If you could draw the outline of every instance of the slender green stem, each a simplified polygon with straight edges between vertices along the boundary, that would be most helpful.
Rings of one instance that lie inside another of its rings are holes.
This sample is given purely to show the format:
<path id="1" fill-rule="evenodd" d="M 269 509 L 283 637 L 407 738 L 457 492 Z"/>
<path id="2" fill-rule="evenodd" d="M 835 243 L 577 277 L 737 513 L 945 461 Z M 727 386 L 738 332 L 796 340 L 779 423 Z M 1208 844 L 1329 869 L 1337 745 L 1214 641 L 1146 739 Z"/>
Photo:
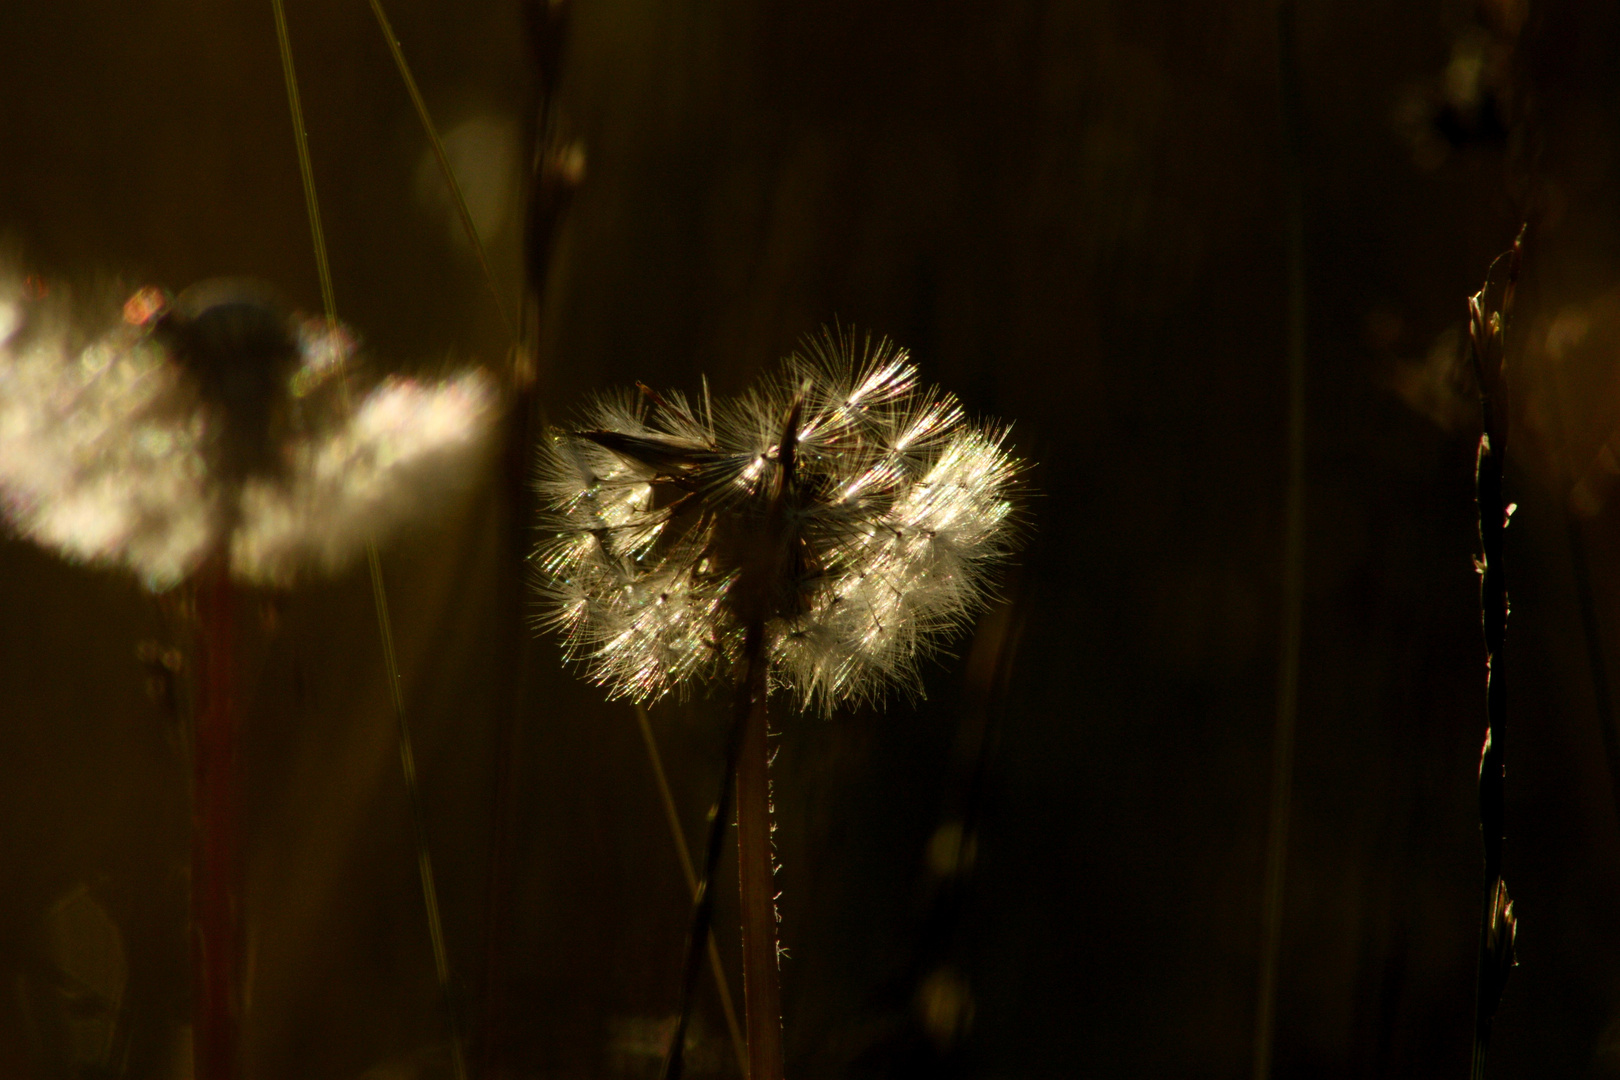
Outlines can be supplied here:
<path id="1" fill-rule="evenodd" d="M 405 58 L 400 44 L 379 0 L 370 0 L 370 5 L 415 110 L 429 140 L 442 175 L 447 183 L 467 238 L 473 247 L 491 296 L 509 338 L 515 342 L 518 338 L 517 329 L 501 299 L 485 249 L 437 130 Z"/>
<path id="2" fill-rule="evenodd" d="M 335 300 L 327 250 L 312 169 L 312 164 L 298 83 L 286 20 L 283 0 L 271 0 L 276 23 L 279 49 L 297 151 L 298 162 L 325 313 L 329 321 L 335 322 Z"/>
<path id="3" fill-rule="evenodd" d="M 464 1044 L 453 991 L 429 843 L 425 809 L 418 783 L 412 737 L 405 708 L 380 557 L 374 541 L 367 541 L 367 557 L 389 691 L 398 732 L 402 772 L 414 828 L 420 880 L 438 984 L 449 1031 L 453 1073 L 457 1080 L 467 1079 Z M 314 180 L 311 159 L 283 0 L 272 0 L 282 63 L 327 324 L 336 327 L 337 321 L 334 291 Z M 346 376 L 340 386 L 346 408 L 351 405 Z"/>
<path id="4" fill-rule="evenodd" d="M 467 1080 L 465 1053 L 454 996 L 431 855 L 425 805 L 420 792 L 411 733 L 405 709 L 380 558 L 375 543 L 367 543 L 368 563 L 392 704 L 397 726 L 402 772 L 410 806 L 417 850 L 419 875 L 435 968 L 451 1036 L 452 1064 L 456 1080 Z"/>

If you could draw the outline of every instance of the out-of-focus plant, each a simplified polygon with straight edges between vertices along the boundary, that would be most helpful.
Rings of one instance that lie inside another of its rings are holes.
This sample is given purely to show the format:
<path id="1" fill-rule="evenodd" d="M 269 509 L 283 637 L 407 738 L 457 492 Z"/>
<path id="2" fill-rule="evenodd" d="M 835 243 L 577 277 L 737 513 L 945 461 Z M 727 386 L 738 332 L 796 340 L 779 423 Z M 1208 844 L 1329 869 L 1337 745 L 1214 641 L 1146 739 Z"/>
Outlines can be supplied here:
<path id="1" fill-rule="evenodd" d="M 843 700 L 882 700 L 893 687 L 912 693 L 940 634 L 960 627 L 985 606 L 990 572 L 1013 548 L 1019 461 L 1005 449 L 1006 428 L 970 424 L 955 396 L 921 386 L 906 351 L 834 331 L 814 340 L 761 386 L 732 401 L 714 403 L 646 389 L 600 397 L 572 430 L 552 430 L 543 444 L 538 486 L 546 506 L 536 563 L 548 624 L 564 632 L 568 654 L 613 695 L 648 701 L 691 681 L 729 681 L 737 695 L 722 792 L 714 812 L 666 1075 L 680 1075 L 686 1018 L 713 907 L 708 885 L 718 860 L 735 775 L 743 926 L 745 1010 L 752 1080 L 781 1077 L 781 1030 L 770 825 L 766 701 L 773 688 L 790 693 L 801 708 L 829 711 Z"/>
<path id="2" fill-rule="evenodd" d="M 0 271 L 0 492 L 5 520 L 19 533 L 73 560 L 131 570 L 152 591 L 175 599 L 194 624 L 191 755 L 193 812 L 192 895 L 194 1075 L 209 1080 L 236 1076 L 241 924 L 234 641 L 237 629 L 235 581 L 285 587 L 303 573 L 336 571 L 364 551 L 369 541 L 470 483 L 478 475 L 495 427 L 497 396 L 492 379 L 476 368 L 439 381 L 385 378 L 353 404 L 346 382 L 356 356 L 355 337 L 339 324 L 289 316 L 259 288 L 238 282 L 205 282 L 174 297 L 152 287 L 98 310 L 15 272 Z"/>
<path id="3" fill-rule="evenodd" d="M 477 368 L 438 381 L 385 378 L 350 407 L 343 381 L 355 365 L 356 341 L 347 328 L 285 315 L 260 288 L 233 282 L 206 282 L 171 299 L 158 289 L 143 289 L 112 311 L 75 312 L 60 289 L 46 290 L 13 273 L 0 275 L 0 484 L 6 518 L 18 532 L 73 560 L 132 569 L 153 592 L 173 588 L 215 556 L 225 561 L 233 577 L 257 584 L 287 586 L 302 572 L 336 572 L 363 552 L 366 539 L 387 533 L 472 481 L 492 430 L 497 397 L 492 379 Z"/>

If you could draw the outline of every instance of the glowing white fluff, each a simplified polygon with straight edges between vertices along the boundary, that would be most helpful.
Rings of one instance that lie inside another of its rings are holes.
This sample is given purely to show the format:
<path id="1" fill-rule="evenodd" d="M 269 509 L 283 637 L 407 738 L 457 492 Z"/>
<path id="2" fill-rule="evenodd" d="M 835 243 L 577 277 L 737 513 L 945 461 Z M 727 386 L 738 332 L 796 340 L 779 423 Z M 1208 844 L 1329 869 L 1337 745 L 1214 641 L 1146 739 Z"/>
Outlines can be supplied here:
<path id="1" fill-rule="evenodd" d="M 289 466 L 281 478 L 252 478 L 242 487 L 240 522 L 230 541 L 233 570 L 250 579 L 285 585 L 304 567 L 334 572 L 348 562 L 370 537 L 389 532 L 470 480 L 482 455 L 496 401 L 493 386 L 483 372 L 473 371 L 436 386 L 401 379 L 387 380 L 358 406 L 349 424 L 302 440 L 287 448 Z"/>
<path id="2" fill-rule="evenodd" d="M 5 519 L 21 534 L 74 560 L 130 569 L 155 591 L 174 587 L 215 551 L 228 551 L 235 575 L 259 583 L 286 584 L 301 570 L 335 571 L 361 551 L 367 538 L 384 535 L 430 504 L 469 483 L 484 459 L 496 411 L 495 387 L 480 370 L 437 383 L 389 379 L 357 402 L 351 418 L 334 387 L 355 352 L 352 339 L 344 330 L 306 322 L 296 334 L 297 361 L 283 387 L 279 415 L 289 415 L 271 467 L 233 477 L 216 462 L 219 433 L 233 419 L 206 396 L 149 319 L 150 298 L 138 293 L 122 318 L 111 304 L 94 325 L 70 314 L 65 304 L 0 271 L 0 491 Z"/>
<path id="3" fill-rule="evenodd" d="M 611 694 L 654 699 L 686 680 L 728 673 L 741 654 L 745 629 L 735 591 L 751 563 L 747 547 L 782 536 L 790 549 L 764 615 L 772 681 L 795 692 L 801 704 L 827 709 L 839 700 L 879 695 L 891 684 L 916 689 L 919 663 L 940 633 L 955 628 L 984 605 L 987 574 L 1012 546 L 1013 488 L 1022 465 L 1004 449 L 1005 429 L 970 426 L 954 396 L 920 386 L 906 353 L 883 343 L 859 351 L 852 337 L 828 335 L 760 388 L 731 403 L 696 409 L 678 394 L 609 395 L 595 402 L 574 431 L 551 431 L 543 447 L 538 487 L 546 506 L 542 529 L 550 534 L 535 555 L 550 622 L 564 630 L 569 650 Z M 791 474 L 781 464 L 788 430 L 794 439 Z"/>
<path id="4" fill-rule="evenodd" d="M 158 347 L 135 328 L 114 324 L 84 345 L 64 312 L 26 298 L 23 282 L 14 278 L 0 281 L 0 483 L 6 516 L 21 533 L 74 559 L 120 565 L 136 571 L 156 589 L 173 585 L 204 556 L 222 514 L 217 497 L 207 484 L 199 424 L 192 422 L 197 399 Z"/>

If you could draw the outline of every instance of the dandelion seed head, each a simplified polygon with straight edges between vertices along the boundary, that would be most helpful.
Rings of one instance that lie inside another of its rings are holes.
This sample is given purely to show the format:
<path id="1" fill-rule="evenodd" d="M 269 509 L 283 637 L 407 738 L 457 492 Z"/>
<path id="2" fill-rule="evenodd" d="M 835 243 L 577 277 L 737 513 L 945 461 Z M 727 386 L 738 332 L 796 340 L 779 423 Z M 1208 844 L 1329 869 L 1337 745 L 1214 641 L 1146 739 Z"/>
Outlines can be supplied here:
<path id="1" fill-rule="evenodd" d="M 802 706 L 826 711 L 841 700 L 881 697 L 891 687 L 916 692 L 921 662 L 988 602 L 990 573 L 1014 546 L 1015 491 L 1022 464 L 1006 449 L 1007 429 L 970 424 L 955 396 L 921 385 L 905 350 L 829 332 L 786 361 L 773 377 L 731 402 L 707 402 L 700 413 L 678 394 L 616 392 L 597 399 L 570 430 L 547 433 L 535 483 L 544 503 L 543 540 L 534 557 L 548 624 L 562 631 L 567 652 L 612 694 L 645 701 L 689 681 L 728 675 L 741 656 L 747 624 L 757 618 L 765 627 L 772 683 L 793 693 Z"/>
<path id="2" fill-rule="evenodd" d="M 239 506 L 240 520 L 229 541 L 232 570 L 250 580 L 287 586 L 303 571 L 336 572 L 349 562 L 369 539 L 392 530 L 470 485 L 486 455 L 497 400 L 492 378 L 476 368 L 438 384 L 400 378 L 387 379 L 360 402 L 349 421 L 293 439 L 281 449 L 287 464 L 282 474 L 250 478 L 242 487 Z"/>
<path id="3" fill-rule="evenodd" d="M 285 585 L 301 572 L 333 572 L 356 556 L 368 538 L 386 534 L 436 500 L 470 484 L 484 458 L 498 405 L 493 382 L 477 369 L 440 381 L 386 379 L 347 409 L 338 388 L 356 353 L 356 339 L 342 327 L 290 318 L 258 290 L 227 281 L 195 287 L 174 298 L 150 287 L 90 315 L 0 269 L 0 515 L 19 533 L 73 560 L 131 570 L 156 592 L 175 586 L 215 551 L 229 555 L 233 574 L 254 582 Z"/>

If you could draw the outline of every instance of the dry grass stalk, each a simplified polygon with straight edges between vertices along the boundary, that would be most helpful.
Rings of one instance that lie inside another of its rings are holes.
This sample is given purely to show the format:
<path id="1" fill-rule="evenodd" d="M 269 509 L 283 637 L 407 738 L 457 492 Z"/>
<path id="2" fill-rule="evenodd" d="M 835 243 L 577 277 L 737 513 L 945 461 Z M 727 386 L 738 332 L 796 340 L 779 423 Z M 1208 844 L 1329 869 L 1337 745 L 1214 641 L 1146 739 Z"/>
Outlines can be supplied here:
<path id="1" fill-rule="evenodd" d="M 1504 757 L 1505 741 L 1504 641 L 1509 602 L 1502 562 L 1504 532 L 1513 508 L 1503 496 L 1504 463 L 1510 430 L 1509 403 L 1503 369 L 1506 326 L 1511 315 L 1525 236 L 1522 229 L 1512 248 L 1494 262 L 1483 287 L 1468 300 L 1471 356 L 1481 393 L 1483 428 L 1477 456 L 1476 483 L 1479 518 L 1481 598 L 1487 659 L 1487 726 L 1479 772 L 1479 799 L 1484 857 L 1484 885 L 1476 988 L 1475 1021 L 1471 1071 L 1473 1080 L 1483 1080 L 1486 1053 L 1492 1022 L 1514 959 L 1515 915 L 1501 872 L 1505 825 Z M 1503 282 L 1493 288 L 1496 269 L 1505 261 Z"/>

